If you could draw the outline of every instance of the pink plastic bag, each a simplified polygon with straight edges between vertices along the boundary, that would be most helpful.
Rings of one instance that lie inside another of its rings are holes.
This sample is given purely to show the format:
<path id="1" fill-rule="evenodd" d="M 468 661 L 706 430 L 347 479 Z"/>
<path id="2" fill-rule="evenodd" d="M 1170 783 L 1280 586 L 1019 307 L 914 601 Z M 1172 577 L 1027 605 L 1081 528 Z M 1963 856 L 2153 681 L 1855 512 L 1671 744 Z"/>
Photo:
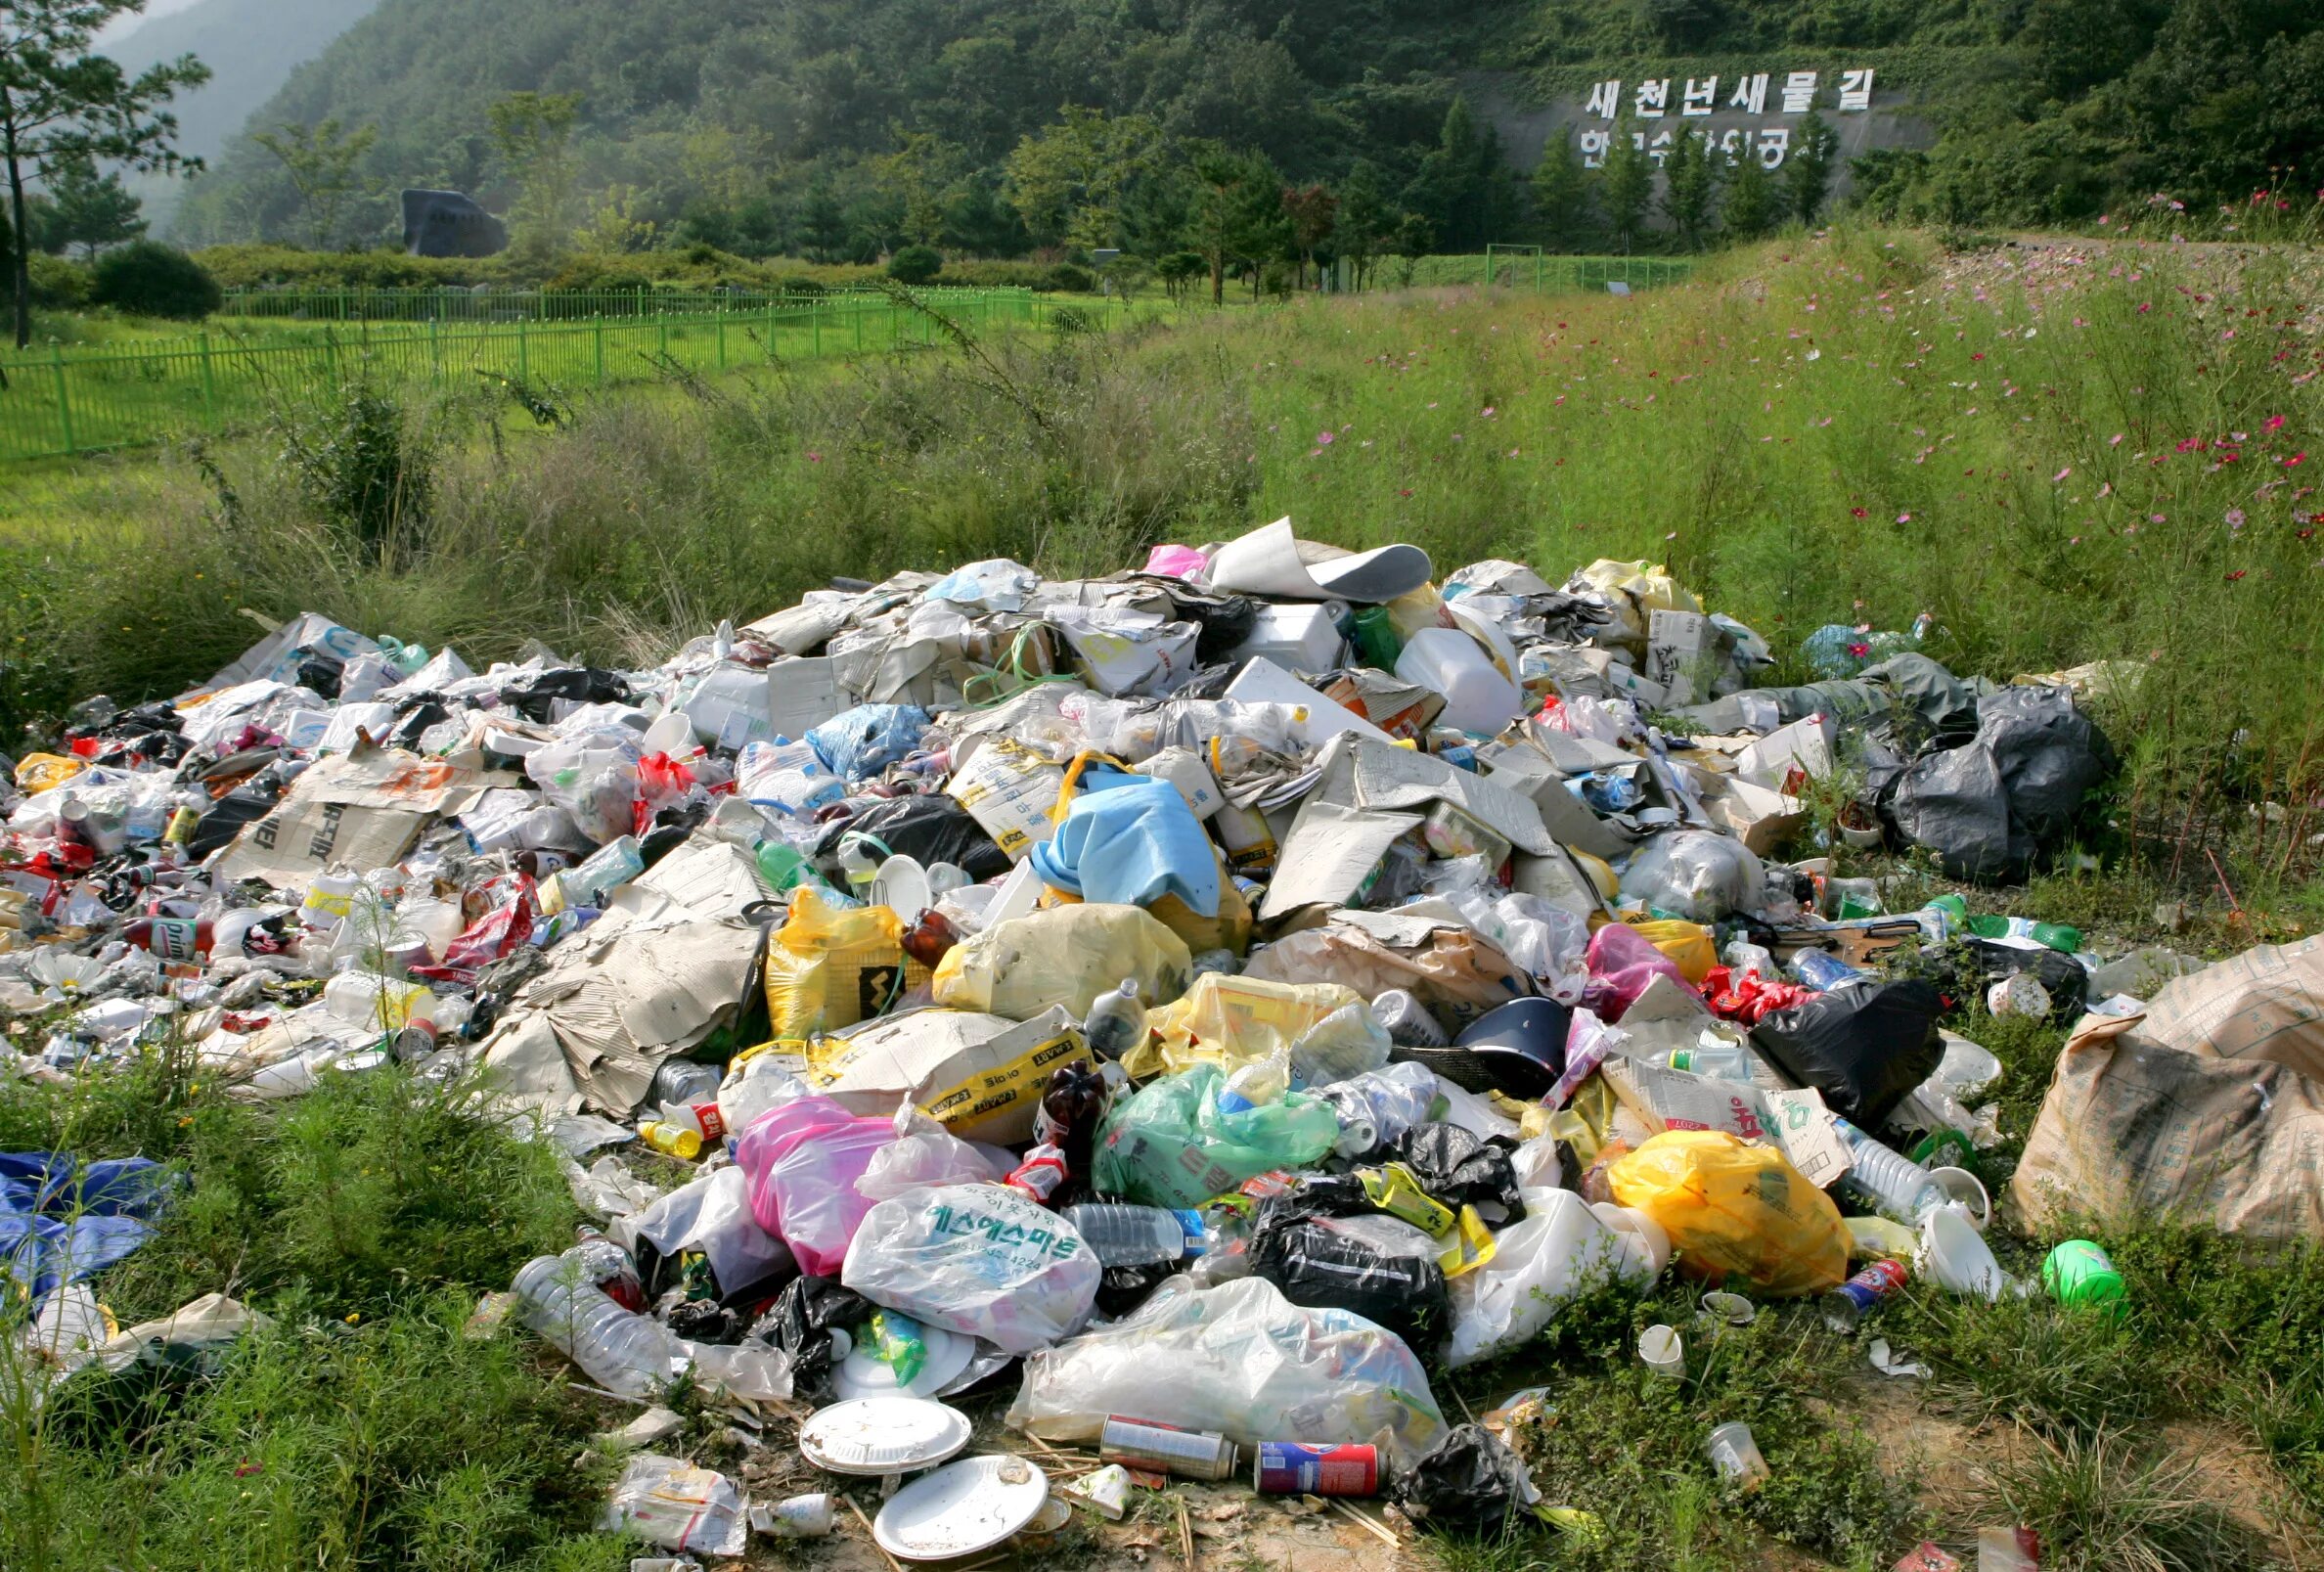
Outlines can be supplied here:
<path id="1" fill-rule="evenodd" d="M 751 1122 L 735 1144 L 735 1160 L 747 1179 L 750 1209 L 759 1226 L 788 1243 L 804 1274 L 837 1277 L 855 1232 L 874 1202 L 855 1190 L 876 1151 L 896 1140 L 892 1120 L 883 1116 L 857 1117 L 831 1099 L 809 1096 L 776 1107 Z"/>
<path id="2" fill-rule="evenodd" d="M 1208 572 L 1209 561 L 1200 551 L 1182 545 L 1167 544 L 1150 547 L 1149 558 L 1142 570 L 1146 573 L 1183 578 L 1197 578 Z"/>
<path id="3" fill-rule="evenodd" d="M 1586 1003 L 1608 1024 L 1618 1023 L 1623 1013 L 1644 992 L 1656 974 L 1666 975 L 1689 993 L 1695 992 L 1676 964 L 1633 928 L 1622 922 L 1609 922 L 1592 934 L 1585 960 L 1591 981 L 1585 995 Z"/>

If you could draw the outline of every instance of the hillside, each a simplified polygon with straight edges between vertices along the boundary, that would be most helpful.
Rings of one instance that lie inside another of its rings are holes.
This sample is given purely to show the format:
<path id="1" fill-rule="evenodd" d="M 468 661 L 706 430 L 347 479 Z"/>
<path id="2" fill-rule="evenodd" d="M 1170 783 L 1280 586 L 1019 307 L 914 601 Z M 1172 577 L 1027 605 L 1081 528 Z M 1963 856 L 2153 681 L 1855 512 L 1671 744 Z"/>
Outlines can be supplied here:
<path id="1" fill-rule="evenodd" d="M 211 67 L 213 77 L 202 89 L 179 98 L 172 108 L 181 125 L 180 151 L 214 162 L 256 107 L 271 101 L 297 66 L 312 59 L 377 4 L 379 0 L 197 0 L 193 5 L 146 20 L 105 46 L 105 52 L 132 72 L 190 52 Z M 155 181 L 144 187 L 149 206 L 159 217 L 182 189 L 173 182 Z"/>
<path id="2" fill-rule="evenodd" d="M 1889 133 L 1842 139 L 1859 196 L 1884 215 L 1961 224 L 2077 222 L 2160 192 L 2193 205 L 2245 201 L 2279 168 L 2324 162 L 2324 14 L 2308 0 L 385 0 L 291 77 L 254 118 L 261 123 L 335 116 L 380 130 L 364 171 L 379 191 L 365 216 L 385 234 L 390 191 L 412 183 L 460 187 L 503 207 L 514 194 L 488 136 L 487 106 L 512 90 L 580 95 L 576 183 L 586 218 L 595 194 L 618 192 L 623 217 L 752 254 L 802 248 L 879 251 L 896 227 L 898 175 L 872 163 L 916 135 L 948 206 L 944 242 L 956 250 L 1005 254 L 1029 243 L 996 195 L 1008 151 L 1070 104 L 1149 116 L 1170 143 L 1205 137 L 1266 154 L 1289 180 L 1343 180 L 1361 161 L 1390 202 L 1431 211 L 1413 193 L 1456 91 L 1470 92 L 1511 158 L 1527 164 L 1599 81 L 1747 79 L 1821 69 L 1826 113 L 1844 68 L 1875 70 Z M 241 141 L 195 189 L 181 232 L 195 241 L 243 240 L 289 231 L 296 203 L 274 161 Z M 1119 241 L 1134 249 L 1175 231 L 1170 191 L 1158 187 L 1127 202 Z M 1522 203 L 1485 219 L 1431 213 L 1487 239 L 1524 239 L 1535 221 Z M 271 0 L 207 0 L 194 15 Z"/>

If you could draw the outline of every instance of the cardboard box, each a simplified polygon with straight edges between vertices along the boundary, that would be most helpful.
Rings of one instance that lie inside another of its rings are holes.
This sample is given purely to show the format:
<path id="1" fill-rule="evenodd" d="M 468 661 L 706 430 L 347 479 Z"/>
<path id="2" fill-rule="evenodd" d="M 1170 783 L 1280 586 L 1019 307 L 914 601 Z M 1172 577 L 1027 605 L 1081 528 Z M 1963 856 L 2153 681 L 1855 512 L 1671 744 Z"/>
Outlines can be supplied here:
<path id="1" fill-rule="evenodd" d="M 1059 1005 L 1023 1023 L 987 1013 L 931 1009 L 872 1020 L 846 1034 L 817 1040 L 810 1052 L 810 1076 L 819 1091 L 863 1115 L 889 1112 L 908 1100 L 962 1139 L 1016 1145 L 1031 1139 L 1035 1112 L 1052 1071 L 1088 1052 L 1070 1012 Z"/>

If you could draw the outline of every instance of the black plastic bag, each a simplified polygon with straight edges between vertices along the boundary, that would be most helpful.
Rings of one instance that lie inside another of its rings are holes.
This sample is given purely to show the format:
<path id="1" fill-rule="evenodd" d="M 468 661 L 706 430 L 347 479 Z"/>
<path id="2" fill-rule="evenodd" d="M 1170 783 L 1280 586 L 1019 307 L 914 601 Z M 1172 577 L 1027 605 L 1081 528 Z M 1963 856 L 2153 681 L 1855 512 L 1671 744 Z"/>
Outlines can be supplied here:
<path id="1" fill-rule="evenodd" d="M 1963 940 L 1967 956 L 1975 962 L 1982 981 L 1989 984 L 2023 972 L 2034 975 L 2051 999 L 2050 1020 L 2059 1025 L 2071 1025 L 2084 1011 L 2089 976 L 2078 960 L 2045 946 L 2031 948 L 1966 936 Z"/>
<path id="2" fill-rule="evenodd" d="M 1901 833 L 1935 852 L 1948 876 L 1992 882 L 2020 878 L 2037 856 L 2069 831 L 2086 792 L 2112 771 L 2115 756 L 2102 734 L 2062 689 L 2010 688 L 1978 700 L 1976 738 L 1961 746 L 1922 754 L 1898 780 L 1890 808 Z"/>
<path id="3" fill-rule="evenodd" d="M 1389 1494 L 1409 1519 L 1439 1529 L 1496 1530 L 1513 1514 L 1527 1510 L 1540 1499 L 1523 1462 L 1509 1447 L 1480 1425 L 1471 1423 L 1452 1427 L 1408 1468 L 1394 1476 Z"/>
<path id="4" fill-rule="evenodd" d="M 1440 1121 L 1420 1124 L 1406 1132 L 1391 1145 L 1397 1159 L 1410 1168 L 1427 1193 L 1451 1209 L 1475 1203 L 1488 1221 L 1497 1225 L 1520 1220 L 1526 1215 L 1512 1162 L 1513 1143 L 1480 1138 L 1460 1125 Z"/>
<path id="5" fill-rule="evenodd" d="M 913 857 L 924 867 L 943 861 L 961 868 L 977 883 L 1007 874 L 1013 866 L 1007 855 L 967 811 L 948 795 L 926 793 L 879 801 L 847 820 L 835 822 L 817 843 L 814 856 L 827 873 L 838 876 L 837 854 L 840 840 L 849 830 L 874 838 L 891 853 Z"/>
<path id="6" fill-rule="evenodd" d="M 1260 1230 L 1250 1246 L 1253 1275 L 1275 1284 L 1293 1305 L 1348 1311 L 1399 1335 L 1418 1356 L 1429 1357 L 1442 1341 L 1450 1323 L 1450 1299 L 1435 1241 L 1412 1226 L 1391 1217 L 1314 1218 Z"/>
<path id="7" fill-rule="evenodd" d="M 833 1376 L 835 1365 L 829 1333 L 833 1328 L 852 1328 L 869 1320 L 876 1307 L 832 1278 L 802 1276 L 785 1284 L 773 1307 L 752 1324 L 746 1334 L 777 1346 L 790 1357 L 794 1397 L 819 1405 L 835 1399 Z"/>
<path id="8" fill-rule="evenodd" d="M 1944 995 L 1929 981 L 1909 979 L 1880 983 L 1854 984 L 1824 993 L 1802 1005 L 1765 1016 L 1752 1031 L 1752 1042 L 1795 1081 L 1820 1092 L 1832 1111 L 1867 1130 L 1877 1128 L 1899 1101 L 1935 1071 L 1944 1054 L 1936 1022 L 1947 1007 Z"/>
<path id="9" fill-rule="evenodd" d="M 631 696 L 627 681 L 617 673 L 598 668 L 570 667 L 524 673 L 504 683 L 499 694 L 502 702 L 533 721 L 546 724 L 554 718 L 555 703 L 561 698 L 579 704 L 627 700 Z"/>

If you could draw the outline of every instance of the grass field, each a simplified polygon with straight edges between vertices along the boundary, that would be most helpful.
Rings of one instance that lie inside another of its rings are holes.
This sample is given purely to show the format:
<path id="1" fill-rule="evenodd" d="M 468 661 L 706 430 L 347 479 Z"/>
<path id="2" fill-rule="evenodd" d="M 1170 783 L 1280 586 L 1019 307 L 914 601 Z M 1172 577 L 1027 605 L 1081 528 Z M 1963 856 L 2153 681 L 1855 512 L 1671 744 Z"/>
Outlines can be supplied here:
<path id="1" fill-rule="evenodd" d="M 2195 925 L 2169 942 L 2214 955 L 2315 927 L 2320 542 L 2308 454 L 2324 442 L 2311 254 L 2157 247 L 1946 253 L 1915 235 L 1842 232 L 1723 257 L 1687 285 L 1634 299 L 1444 290 L 1090 334 L 978 337 L 907 360 L 775 365 L 585 394 L 548 426 L 490 388 L 415 401 L 361 388 L 284 404 L 260 433 L 193 450 L 10 469 L 0 618 L 11 729 L 90 692 L 163 694 L 213 669 L 255 636 L 241 606 L 276 618 L 305 608 L 489 660 L 533 638 L 595 660 L 650 660 L 723 617 L 760 616 L 827 579 L 1012 556 L 1057 573 L 1112 571 L 1161 540 L 1212 541 L 1288 512 L 1304 533 L 1352 545 L 1413 540 L 1445 570 L 1488 555 L 1526 559 L 1551 579 L 1596 557 L 1654 559 L 1790 654 L 1827 620 L 1894 628 L 1932 613 L 1931 651 L 1958 671 L 2001 677 L 2109 658 L 2130 676 L 2100 711 L 2126 760 L 2079 864 L 1978 902 L 2081 923 L 2112 945 L 2151 935 L 2157 899 L 2188 902 Z M 1911 1289 L 1880 1329 L 1935 1369 L 1927 1382 L 1890 1381 L 1802 1311 L 1700 1350 L 1683 1383 L 1648 1381 L 1629 1350 L 1641 1325 L 1692 1320 L 1682 1289 L 1584 1301 L 1526 1353 L 1445 1384 L 1472 1408 L 1546 1381 L 1557 1416 L 1527 1439 L 1542 1489 L 1604 1519 L 1604 1538 L 1438 1544 L 1450 1569 L 1888 1567 L 1924 1534 L 1966 1555 L 1980 1525 L 2034 1524 L 2050 1570 L 2324 1565 L 2324 1261 L 2311 1248 L 2265 1259 L 2160 1227 L 2107 1236 L 2135 1307 L 2120 1326 L 2033 1300 L 1989 1308 Z M 598 1480 L 562 1465 L 606 1421 L 508 1342 L 461 1339 L 464 1309 L 568 1220 L 539 1158 L 387 1076 L 265 1113 L 235 1107 L 160 1063 L 142 1079 L 74 1095 L 0 1086 L 0 1145 L 146 1151 L 189 1166 L 197 1200 L 108 1286 L 123 1321 L 227 1282 L 279 1319 L 217 1384 L 122 1428 L 70 1414 L 0 1433 L 0 1565 L 619 1566 L 622 1547 L 585 1535 Z M 2054 1029 L 1971 1010 L 1957 1024 L 2004 1059 L 2003 1130 L 2022 1139 L 2061 1042 Z M 1704 1427 L 1749 1418 L 1778 1477 L 1754 1497 L 1721 1493 L 1698 1453 Z M 382 517 L 353 507 L 328 453 L 352 430 L 400 502 Z M 2005 1266 L 2031 1274 L 2039 1252 L 2004 1239 Z M 2015 1142 L 1987 1156 L 1989 1183 L 2006 1178 Z"/>

